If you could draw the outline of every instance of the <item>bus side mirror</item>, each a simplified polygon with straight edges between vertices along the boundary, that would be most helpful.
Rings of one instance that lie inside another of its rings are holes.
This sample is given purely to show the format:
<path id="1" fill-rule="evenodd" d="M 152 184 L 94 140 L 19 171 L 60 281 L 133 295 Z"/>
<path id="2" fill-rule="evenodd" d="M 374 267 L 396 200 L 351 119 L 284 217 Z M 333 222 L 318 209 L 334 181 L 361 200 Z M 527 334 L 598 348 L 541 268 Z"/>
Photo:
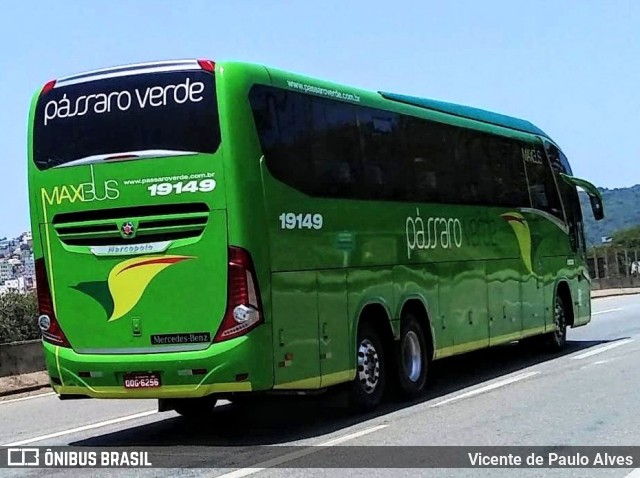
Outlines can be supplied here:
<path id="1" fill-rule="evenodd" d="M 593 195 L 589 195 L 589 198 L 592 210 L 595 220 L 600 220 L 604 218 L 604 213 L 603 204 L 601 198 Z"/>
<path id="2" fill-rule="evenodd" d="M 592 211 L 595 220 L 600 220 L 604 218 L 604 209 L 602 196 L 599 190 L 591 183 L 585 180 L 561 173 L 560 175 L 564 181 L 573 186 L 579 186 L 586 192 L 589 198 Z"/>

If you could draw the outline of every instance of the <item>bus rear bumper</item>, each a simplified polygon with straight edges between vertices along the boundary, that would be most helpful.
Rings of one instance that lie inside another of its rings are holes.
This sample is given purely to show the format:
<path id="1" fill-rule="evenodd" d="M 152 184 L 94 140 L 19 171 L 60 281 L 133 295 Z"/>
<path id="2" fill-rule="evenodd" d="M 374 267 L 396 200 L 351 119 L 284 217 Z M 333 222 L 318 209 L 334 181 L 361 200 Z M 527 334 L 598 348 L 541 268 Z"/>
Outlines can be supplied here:
<path id="1" fill-rule="evenodd" d="M 267 359 L 261 364 L 253 364 L 246 358 L 256 354 L 247 354 L 247 343 L 250 339 L 246 336 L 213 345 L 204 350 L 191 352 L 146 354 L 79 354 L 71 349 L 44 343 L 44 355 L 53 390 L 62 397 L 66 396 L 100 398 L 149 398 L 196 398 L 218 393 L 245 392 L 269 388 L 272 373 L 266 372 Z M 160 376 L 160 386 L 147 388 L 124 388 L 125 373 L 152 373 Z"/>

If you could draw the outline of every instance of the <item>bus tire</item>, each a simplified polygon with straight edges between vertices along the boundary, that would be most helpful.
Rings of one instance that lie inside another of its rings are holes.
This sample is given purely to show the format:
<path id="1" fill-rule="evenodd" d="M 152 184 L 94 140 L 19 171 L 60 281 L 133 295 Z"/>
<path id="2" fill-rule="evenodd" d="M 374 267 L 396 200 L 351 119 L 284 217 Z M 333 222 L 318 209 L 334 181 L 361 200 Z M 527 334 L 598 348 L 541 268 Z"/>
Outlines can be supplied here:
<path id="1" fill-rule="evenodd" d="M 424 332 L 417 319 L 413 314 L 409 313 L 402 319 L 400 339 L 397 345 L 397 371 L 399 384 L 404 396 L 408 398 L 414 398 L 422 393 L 426 386 L 429 367 L 428 350 Z"/>
<path id="2" fill-rule="evenodd" d="M 217 401 L 217 399 L 210 397 L 202 397 L 198 398 L 176 399 L 173 403 L 173 409 L 180 415 L 188 419 L 200 419 L 209 416 L 213 411 Z"/>
<path id="3" fill-rule="evenodd" d="M 372 325 L 365 321 L 359 325 L 358 330 L 356 348 L 356 376 L 351 386 L 350 395 L 350 401 L 351 407 L 359 411 L 370 411 L 376 408 L 381 402 L 384 395 L 386 383 L 386 370 L 385 353 L 380 335 Z"/>
<path id="4" fill-rule="evenodd" d="M 556 331 L 547 334 L 545 344 L 550 351 L 560 351 L 566 345 L 567 321 L 566 309 L 564 301 L 560 295 L 556 295 L 554 306 L 554 324 L 556 327 Z"/>

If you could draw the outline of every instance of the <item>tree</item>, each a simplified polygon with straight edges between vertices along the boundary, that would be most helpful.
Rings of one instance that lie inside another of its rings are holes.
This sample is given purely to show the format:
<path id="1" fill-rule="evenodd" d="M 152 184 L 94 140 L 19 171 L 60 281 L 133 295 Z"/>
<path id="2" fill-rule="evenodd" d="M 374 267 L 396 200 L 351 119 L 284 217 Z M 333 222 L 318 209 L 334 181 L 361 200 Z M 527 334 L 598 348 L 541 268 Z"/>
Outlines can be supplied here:
<path id="1" fill-rule="evenodd" d="M 0 296 L 0 343 L 28 340 L 40 338 L 40 332 L 37 321 L 38 311 L 37 302 L 35 294 L 31 292 L 26 294 L 15 292 L 9 292 Z"/>
<path id="2" fill-rule="evenodd" d="M 620 230 L 613 233 L 612 238 L 612 245 L 630 249 L 640 249 L 640 226 L 636 226 L 629 228 Z"/>

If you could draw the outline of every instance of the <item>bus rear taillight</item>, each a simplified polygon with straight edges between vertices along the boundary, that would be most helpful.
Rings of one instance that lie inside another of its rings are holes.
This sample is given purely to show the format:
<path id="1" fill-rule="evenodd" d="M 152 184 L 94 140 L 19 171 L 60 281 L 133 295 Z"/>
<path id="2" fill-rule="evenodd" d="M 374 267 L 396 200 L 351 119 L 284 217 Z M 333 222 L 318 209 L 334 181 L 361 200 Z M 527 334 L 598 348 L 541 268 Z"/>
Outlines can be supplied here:
<path id="1" fill-rule="evenodd" d="M 215 67 L 215 62 L 214 62 L 210 60 L 197 60 L 198 63 L 202 70 L 208 71 L 209 72 L 214 73 Z"/>
<path id="2" fill-rule="evenodd" d="M 239 247 L 229 246 L 228 251 L 228 295 L 226 311 L 221 325 L 213 341 L 219 342 L 237 337 L 245 334 L 263 322 L 262 305 L 254 266 L 249 252 Z"/>
<path id="3" fill-rule="evenodd" d="M 43 95 L 47 93 L 53 89 L 55 87 L 56 83 L 57 80 L 52 80 L 48 82 L 47 82 L 43 87 L 40 94 Z"/>
<path id="4" fill-rule="evenodd" d="M 45 264 L 44 259 L 38 259 L 35 261 L 37 294 L 39 310 L 39 316 L 38 323 L 44 340 L 55 345 L 66 347 L 72 347 L 62 330 L 55 315 L 52 296 L 50 291 Z"/>

